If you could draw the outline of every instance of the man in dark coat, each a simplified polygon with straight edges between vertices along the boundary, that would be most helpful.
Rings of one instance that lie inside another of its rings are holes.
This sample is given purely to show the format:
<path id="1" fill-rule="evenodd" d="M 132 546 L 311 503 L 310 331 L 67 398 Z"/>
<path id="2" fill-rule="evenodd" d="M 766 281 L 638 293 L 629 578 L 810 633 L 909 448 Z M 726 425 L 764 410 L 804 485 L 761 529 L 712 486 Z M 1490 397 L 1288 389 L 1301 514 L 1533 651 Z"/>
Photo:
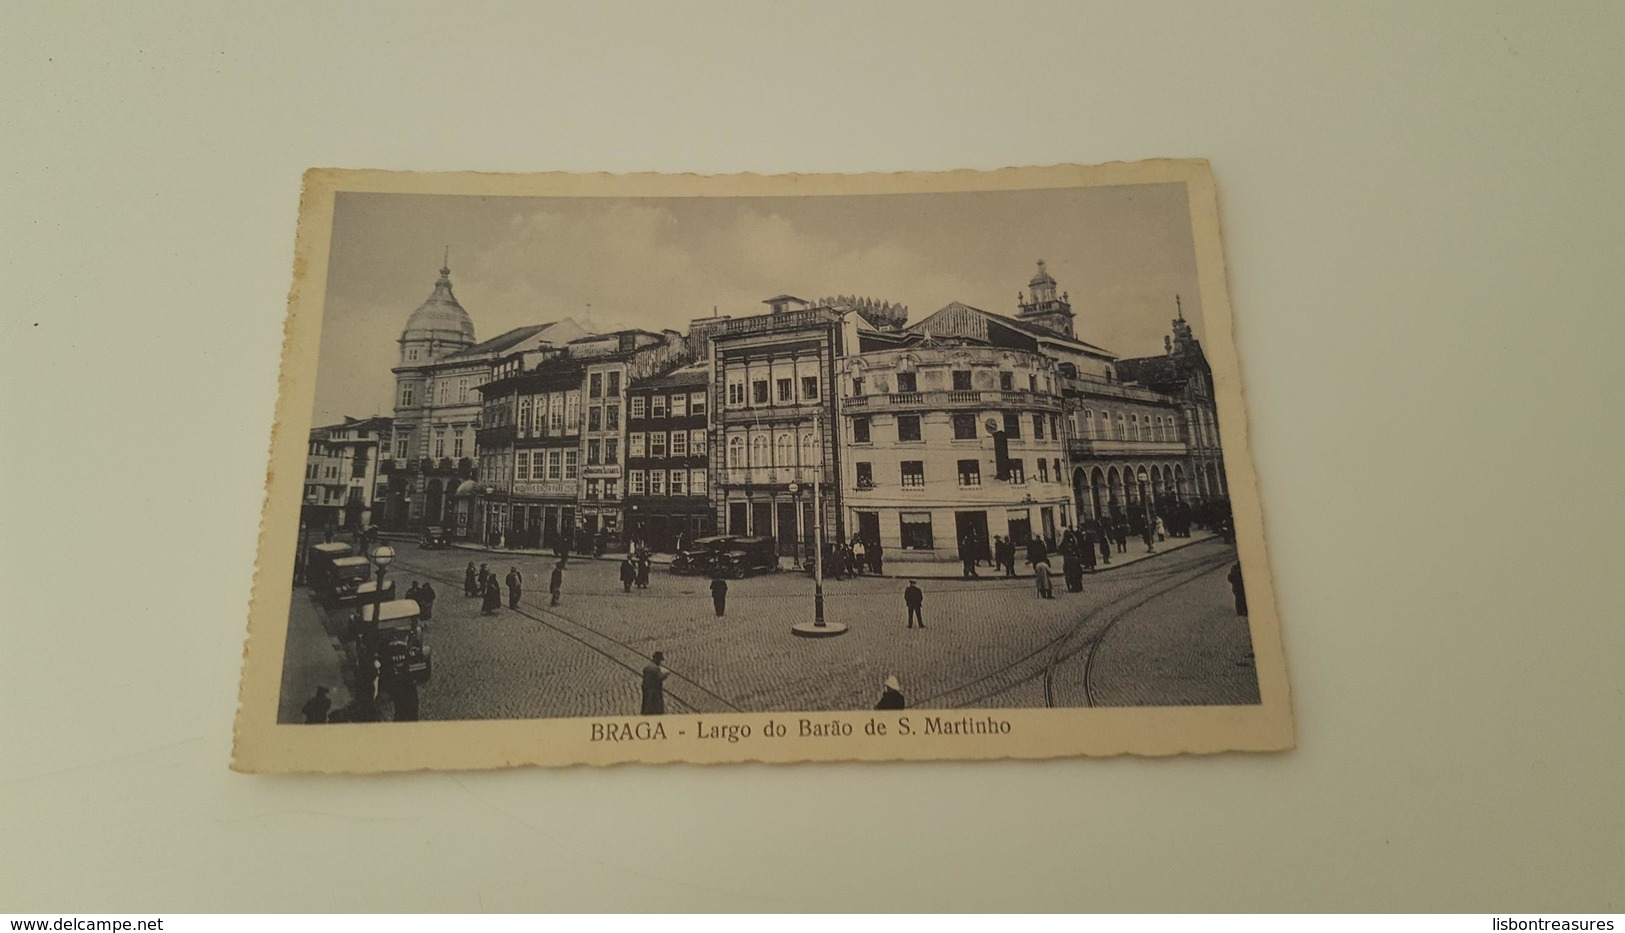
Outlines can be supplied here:
<path id="1" fill-rule="evenodd" d="M 485 563 L 481 563 L 478 575 L 478 592 L 483 596 L 486 591 L 488 582 L 494 580 L 494 575 L 490 573 Z"/>
<path id="2" fill-rule="evenodd" d="M 465 593 L 466 596 L 477 596 L 482 594 L 477 586 L 478 583 L 476 569 L 474 562 L 470 561 L 465 571 L 464 581 Z"/>
<path id="3" fill-rule="evenodd" d="M 962 566 L 962 579 L 968 579 L 977 575 L 975 566 L 976 558 L 976 549 L 974 540 L 968 536 L 964 536 L 959 543 L 959 555 Z"/>
<path id="4" fill-rule="evenodd" d="M 324 723 L 328 721 L 328 715 L 332 705 L 329 695 L 329 688 L 324 685 L 318 685 L 315 694 L 302 708 L 306 724 Z"/>
<path id="5" fill-rule="evenodd" d="M 917 585 L 916 581 L 910 580 L 904 594 L 904 598 L 908 613 L 908 628 L 913 629 L 917 619 L 921 629 L 925 628 L 923 621 L 923 592 Z"/>
<path id="6" fill-rule="evenodd" d="M 664 654 L 660 651 L 655 651 L 649 664 L 642 669 L 642 694 L 641 715 L 660 715 L 665 713 L 664 689 L 663 684 L 669 673 L 663 666 Z"/>
<path id="7" fill-rule="evenodd" d="M 1243 579 L 1241 568 L 1239 562 L 1234 565 L 1228 575 L 1228 580 L 1231 585 L 1234 598 L 1236 615 L 1243 617 L 1248 616 L 1248 611 Z"/>
<path id="8" fill-rule="evenodd" d="M 426 582 L 419 589 L 417 598 L 420 606 L 420 620 L 427 621 L 432 619 L 433 608 L 437 595 L 430 582 Z"/>
<path id="9" fill-rule="evenodd" d="M 522 593 L 522 575 L 518 572 L 517 567 L 511 567 L 510 572 L 505 579 L 509 594 L 509 609 L 517 609 Z"/>
<path id="10" fill-rule="evenodd" d="M 728 585 L 719 573 L 711 582 L 710 587 L 716 616 L 722 618 L 725 614 L 725 609 Z"/>
<path id="11" fill-rule="evenodd" d="M 1035 536 L 1028 542 L 1026 558 L 1028 563 L 1034 565 L 1041 563 L 1048 564 L 1048 549 L 1041 537 Z"/>
<path id="12" fill-rule="evenodd" d="M 620 579 L 623 584 L 623 589 L 625 593 L 630 593 L 637 576 L 637 568 L 634 563 L 633 558 L 629 555 L 622 561 L 619 572 Z"/>
<path id="13" fill-rule="evenodd" d="M 560 602 L 562 590 L 564 564 L 561 560 L 554 567 L 550 577 L 550 605 L 557 606 Z"/>
<path id="14" fill-rule="evenodd" d="M 1098 541 L 1101 558 L 1102 563 L 1107 565 L 1111 564 L 1112 546 L 1109 535 L 1105 527 L 1102 525 L 1098 537 Z"/>
<path id="15" fill-rule="evenodd" d="M 879 540 L 876 540 L 871 543 L 869 551 L 871 564 L 874 574 L 879 575 L 883 573 L 883 547 Z"/>
<path id="16" fill-rule="evenodd" d="M 888 675 L 885 679 L 881 696 L 875 707 L 876 710 L 896 710 L 905 708 L 905 699 L 900 690 L 900 684 L 895 675 Z"/>
<path id="17" fill-rule="evenodd" d="M 648 589 L 650 581 L 651 559 L 647 552 L 641 554 L 636 569 L 636 584 L 639 589 Z"/>
<path id="18" fill-rule="evenodd" d="M 1092 535 L 1080 533 L 1077 539 L 1079 547 L 1079 553 L 1084 569 L 1088 572 L 1094 572 L 1096 565 L 1096 547 Z"/>
<path id="19" fill-rule="evenodd" d="M 1083 591 L 1083 565 L 1075 548 L 1064 549 L 1063 564 L 1063 571 L 1066 582 L 1067 590 L 1074 593 Z"/>
<path id="20" fill-rule="evenodd" d="M 494 615 L 501 607 L 501 597 L 500 588 L 495 577 L 491 575 L 485 579 L 481 615 Z"/>

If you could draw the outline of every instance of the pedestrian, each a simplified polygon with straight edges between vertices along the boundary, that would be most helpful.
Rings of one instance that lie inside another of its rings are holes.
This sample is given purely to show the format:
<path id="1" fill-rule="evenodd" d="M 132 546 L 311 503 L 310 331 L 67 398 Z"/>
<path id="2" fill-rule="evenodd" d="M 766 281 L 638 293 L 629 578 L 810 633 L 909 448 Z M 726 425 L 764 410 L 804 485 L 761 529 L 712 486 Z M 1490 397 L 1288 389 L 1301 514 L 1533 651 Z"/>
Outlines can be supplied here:
<path id="1" fill-rule="evenodd" d="M 725 614 L 725 610 L 728 587 L 727 583 L 719 573 L 711 582 L 710 587 L 716 616 L 722 618 Z"/>
<path id="2" fill-rule="evenodd" d="M 561 529 L 559 535 L 555 538 L 554 547 L 554 552 L 557 559 L 560 564 L 567 562 L 568 554 L 568 545 L 567 538 L 570 532 Z"/>
<path id="3" fill-rule="evenodd" d="M 871 564 L 874 574 L 878 576 L 882 574 L 883 570 L 883 548 L 878 538 L 872 542 L 870 551 L 871 557 Z"/>
<path id="4" fill-rule="evenodd" d="M 432 620 L 433 607 L 437 596 L 431 582 L 426 582 L 419 590 L 419 594 L 417 598 L 420 608 L 420 619 L 424 621 Z"/>
<path id="5" fill-rule="evenodd" d="M 499 586 L 495 577 L 492 575 L 486 578 L 481 615 L 494 615 L 501 607 L 501 595 Z"/>
<path id="6" fill-rule="evenodd" d="M 1126 546 L 1129 530 L 1127 521 L 1118 521 L 1114 527 L 1114 536 L 1117 553 L 1126 553 Z"/>
<path id="7" fill-rule="evenodd" d="M 1239 562 L 1234 565 L 1228 575 L 1228 580 L 1232 588 L 1237 616 L 1244 617 L 1248 616 L 1248 611 L 1242 572 Z"/>
<path id="8" fill-rule="evenodd" d="M 332 705 L 329 695 L 329 688 L 324 685 L 318 685 L 314 695 L 302 708 L 306 724 L 315 724 L 327 722 Z"/>
<path id="9" fill-rule="evenodd" d="M 920 629 L 924 628 L 922 607 L 923 603 L 923 593 L 914 580 L 910 580 L 904 594 L 904 599 L 908 614 L 908 623 L 907 627 L 911 629 L 915 627 L 915 621 L 918 620 Z"/>
<path id="10" fill-rule="evenodd" d="M 653 653 L 651 662 L 642 669 L 642 696 L 641 715 L 660 715 L 665 713 L 664 681 L 670 673 L 663 667 L 664 653 L 658 650 Z"/>
<path id="11" fill-rule="evenodd" d="M 1091 534 L 1081 533 L 1078 538 L 1079 554 L 1084 570 L 1090 573 L 1094 572 L 1096 567 L 1097 551 L 1095 543 Z"/>
<path id="12" fill-rule="evenodd" d="M 1100 530 L 1098 540 L 1101 560 L 1103 564 L 1107 565 L 1111 564 L 1112 546 L 1107 531 L 1103 525 Z"/>
<path id="13" fill-rule="evenodd" d="M 1163 519 L 1160 515 L 1155 518 L 1155 524 L 1154 528 L 1157 542 L 1162 542 L 1166 540 L 1167 533 L 1167 529 Z"/>
<path id="14" fill-rule="evenodd" d="M 464 581 L 465 595 L 471 597 L 480 595 L 480 591 L 477 587 L 477 581 L 476 568 L 474 562 L 470 561 L 465 571 Z"/>
<path id="15" fill-rule="evenodd" d="M 511 566 L 510 572 L 505 579 L 509 594 L 509 609 L 517 609 L 522 594 L 522 576 L 518 571 L 516 566 Z"/>
<path id="16" fill-rule="evenodd" d="M 645 553 L 641 555 L 636 568 L 636 584 L 639 589 L 646 589 L 649 587 L 651 562 L 649 555 Z"/>
<path id="17" fill-rule="evenodd" d="M 973 539 L 967 535 L 961 538 L 959 542 L 959 555 L 962 566 L 962 579 L 968 579 L 977 575 L 975 565 L 975 547 Z"/>
<path id="18" fill-rule="evenodd" d="M 632 557 L 628 555 L 621 564 L 619 573 L 624 592 L 630 593 L 637 576 L 637 569 Z"/>
<path id="19" fill-rule="evenodd" d="M 885 679 L 881 696 L 875 707 L 876 710 L 896 710 L 905 708 L 905 699 L 900 689 L 900 683 L 895 675 L 888 675 Z"/>
<path id="20" fill-rule="evenodd" d="M 1083 565 L 1075 548 L 1064 551 L 1063 562 L 1063 570 L 1068 591 L 1074 593 L 1081 592 L 1083 588 Z"/>
<path id="21" fill-rule="evenodd" d="M 1038 597 L 1045 599 L 1053 599 L 1053 594 L 1050 568 L 1047 561 L 1042 561 L 1033 565 L 1037 592 Z"/>
<path id="22" fill-rule="evenodd" d="M 1048 564 L 1048 549 L 1043 539 L 1039 536 L 1035 536 L 1028 541 L 1026 558 L 1028 563 L 1035 566 L 1041 563 Z"/>
<path id="23" fill-rule="evenodd" d="M 560 604 L 565 563 L 561 561 L 555 564 L 550 579 L 550 605 L 555 606 Z"/>
<path id="24" fill-rule="evenodd" d="M 487 564 L 481 562 L 479 570 L 478 579 L 479 593 L 483 596 L 486 591 L 487 583 L 495 578 L 487 568 Z"/>

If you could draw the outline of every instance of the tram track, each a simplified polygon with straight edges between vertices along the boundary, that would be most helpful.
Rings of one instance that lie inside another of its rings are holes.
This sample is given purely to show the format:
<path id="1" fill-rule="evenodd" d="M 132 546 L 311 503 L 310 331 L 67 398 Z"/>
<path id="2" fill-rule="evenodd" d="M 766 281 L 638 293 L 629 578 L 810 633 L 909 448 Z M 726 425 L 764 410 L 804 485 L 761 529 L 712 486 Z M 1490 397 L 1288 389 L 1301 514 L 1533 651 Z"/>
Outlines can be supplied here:
<path id="1" fill-rule="evenodd" d="M 538 607 L 532 612 L 522 602 L 520 608 L 507 610 L 572 640 L 632 674 L 641 677 L 643 665 L 651 659 L 629 644 L 562 614 Z M 668 699 L 692 712 L 740 712 L 739 706 L 667 665 L 669 676 L 688 686 L 678 692 L 668 683 L 666 694 Z M 417 576 L 442 581 L 455 592 L 460 592 L 463 581 L 460 576 L 446 573 L 404 559 L 396 558 L 402 567 L 412 569 Z M 683 695 L 691 689 L 711 699 L 713 703 L 694 702 L 699 698 L 686 699 Z M 635 657 L 636 662 L 626 660 L 627 656 Z"/>
<path id="2" fill-rule="evenodd" d="M 972 707 L 1043 677 L 1045 706 L 1055 707 L 1055 670 L 1082 651 L 1089 651 L 1085 665 L 1084 686 L 1087 706 L 1095 705 L 1095 696 L 1088 681 L 1093 672 L 1093 660 L 1099 645 L 1121 618 L 1159 597 L 1216 570 L 1233 559 L 1227 552 L 1203 557 L 1171 573 L 1165 570 L 1137 575 L 1166 577 L 1166 582 L 1118 597 L 1083 614 L 1070 628 L 1013 661 L 967 682 L 917 701 L 914 705 L 923 707 L 986 683 L 992 687 L 966 699 L 950 702 L 947 708 Z M 1075 641 L 1085 631 L 1092 633 L 1090 637 Z M 1033 663 L 1047 653 L 1047 658 L 1040 663 Z"/>

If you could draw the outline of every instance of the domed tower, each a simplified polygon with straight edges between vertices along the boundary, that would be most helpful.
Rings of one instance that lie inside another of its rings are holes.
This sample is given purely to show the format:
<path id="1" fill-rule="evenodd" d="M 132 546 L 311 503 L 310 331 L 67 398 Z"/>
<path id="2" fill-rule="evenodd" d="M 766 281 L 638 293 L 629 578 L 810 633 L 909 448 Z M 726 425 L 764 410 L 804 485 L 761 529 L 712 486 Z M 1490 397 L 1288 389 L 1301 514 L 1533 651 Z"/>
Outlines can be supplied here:
<path id="1" fill-rule="evenodd" d="M 421 365 L 443 356 L 468 348 L 475 343 L 475 330 L 471 318 L 454 296 L 449 276 L 449 265 L 443 265 L 434 289 L 429 298 L 410 315 L 399 341 L 401 348 L 400 364 L 404 366 Z"/>
<path id="2" fill-rule="evenodd" d="M 1025 299 L 1018 293 L 1019 319 L 1029 322 L 1070 338 L 1075 338 L 1073 316 L 1067 294 L 1056 295 L 1057 282 L 1047 271 L 1045 262 L 1041 259 L 1037 261 L 1038 271 L 1029 282 L 1030 298 Z"/>

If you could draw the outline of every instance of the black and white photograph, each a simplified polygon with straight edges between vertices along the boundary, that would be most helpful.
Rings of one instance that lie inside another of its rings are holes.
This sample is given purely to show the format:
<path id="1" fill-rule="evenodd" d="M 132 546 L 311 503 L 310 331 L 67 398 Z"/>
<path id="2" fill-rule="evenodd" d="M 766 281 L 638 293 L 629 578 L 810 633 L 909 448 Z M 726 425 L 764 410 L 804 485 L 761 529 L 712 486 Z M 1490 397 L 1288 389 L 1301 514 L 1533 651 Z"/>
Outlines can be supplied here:
<path id="1" fill-rule="evenodd" d="M 1006 710 L 1257 707 L 1262 699 L 1247 589 L 1258 591 L 1261 553 L 1244 562 L 1237 540 L 1235 423 L 1222 422 L 1188 185 L 1168 182 L 801 196 L 502 196 L 342 190 L 335 192 L 291 569 L 275 721 L 284 725 L 577 719 L 591 745 L 763 745 L 775 739 L 849 738 L 855 724 L 820 713 L 888 710 L 888 736 L 1000 741 L 1014 730 Z M 734 722 L 732 714 L 788 714 L 768 723 Z"/>

